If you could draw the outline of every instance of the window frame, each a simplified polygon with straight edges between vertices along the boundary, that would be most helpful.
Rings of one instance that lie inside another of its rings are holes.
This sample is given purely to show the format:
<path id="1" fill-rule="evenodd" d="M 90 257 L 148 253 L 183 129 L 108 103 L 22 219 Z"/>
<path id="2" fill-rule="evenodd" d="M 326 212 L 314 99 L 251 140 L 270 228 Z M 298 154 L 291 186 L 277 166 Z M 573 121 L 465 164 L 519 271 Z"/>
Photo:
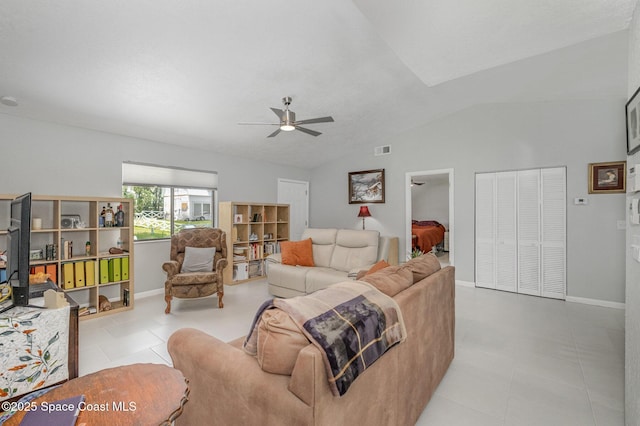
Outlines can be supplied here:
<path id="1" fill-rule="evenodd" d="M 176 210 L 175 195 L 175 190 L 206 190 L 212 192 L 206 204 L 210 204 L 210 224 L 202 227 L 217 228 L 218 218 L 217 188 L 213 188 L 191 187 L 187 188 L 183 187 L 165 186 L 150 184 L 141 184 L 131 185 L 123 184 L 123 196 L 127 198 L 126 194 L 135 193 L 134 202 L 137 198 L 137 194 L 133 190 L 129 191 L 128 188 L 138 187 L 159 188 L 163 191 L 168 191 L 169 195 L 163 195 L 163 198 L 169 196 L 169 210 L 164 211 L 165 216 L 169 213 L 169 235 L 156 238 L 135 239 L 133 243 L 143 242 L 164 241 L 168 240 L 180 230 L 176 230 L 176 219 L 175 214 Z M 134 212 L 134 219 L 133 223 L 134 229 L 134 239 L 135 237 L 136 215 Z M 206 202 L 196 202 L 204 206 Z"/>
<path id="2" fill-rule="evenodd" d="M 130 161 L 122 161 L 122 192 L 124 197 L 133 192 L 134 200 L 138 198 L 138 194 L 127 189 L 135 187 L 150 187 L 162 189 L 163 216 L 169 215 L 169 235 L 165 237 L 134 240 L 141 242 L 165 240 L 170 238 L 176 233 L 175 206 L 176 189 L 188 191 L 210 191 L 209 201 L 210 205 L 210 227 L 214 228 L 218 226 L 218 172 L 209 170 L 200 170 Z M 169 210 L 164 208 L 164 200 L 167 189 L 169 192 Z M 191 207 L 187 204 L 187 211 Z M 134 228 L 136 220 L 134 215 Z"/>

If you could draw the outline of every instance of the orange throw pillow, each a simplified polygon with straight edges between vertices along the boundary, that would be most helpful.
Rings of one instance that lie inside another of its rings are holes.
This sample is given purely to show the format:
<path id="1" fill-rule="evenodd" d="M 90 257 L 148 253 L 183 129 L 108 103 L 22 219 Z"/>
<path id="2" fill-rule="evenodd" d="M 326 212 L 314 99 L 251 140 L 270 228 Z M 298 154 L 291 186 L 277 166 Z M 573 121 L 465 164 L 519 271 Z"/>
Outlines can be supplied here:
<path id="1" fill-rule="evenodd" d="M 385 260 L 381 260 L 375 264 L 367 271 L 365 275 L 368 275 L 385 268 L 389 266 L 390 266 Z"/>
<path id="2" fill-rule="evenodd" d="M 289 265 L 314 266 L 312 244 L 312 238 L 300 241 L 284 241 L 280 243 L 282 260 L 282 264 Z"/>
<path id="3" fill-rule="evenodd" d="M 385 260 L 380 260 L 375 264 L 368 270 L 362 270 L 358 272 L 355 279 L 358 280 L 362 279 L 365 276 L 371 274 L 387 267 L 390 266 Z"/>

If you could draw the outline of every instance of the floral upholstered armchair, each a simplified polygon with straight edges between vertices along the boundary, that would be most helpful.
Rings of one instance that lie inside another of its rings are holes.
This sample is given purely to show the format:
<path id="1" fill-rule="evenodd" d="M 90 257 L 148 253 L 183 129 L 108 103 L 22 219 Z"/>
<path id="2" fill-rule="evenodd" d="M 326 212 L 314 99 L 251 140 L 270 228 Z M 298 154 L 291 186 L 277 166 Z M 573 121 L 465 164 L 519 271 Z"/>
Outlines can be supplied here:
<path id="1" fill-rule="evenodd" d="M 227 265 L 227 254 L 226 235 L 224 231 L 214 228 L 193 228 L 191 229 L 184 229 L 171 237 L 171 244 L 170 261 L 164 263 L 162 267 L 167 274 L 165 285 L 166 314 L 170 313 L 172 298 L 195 298 L 208 296 L 217 293 L 219 308 L 223 308 L 224 285 L 223 280 L 223 270 Z"/>

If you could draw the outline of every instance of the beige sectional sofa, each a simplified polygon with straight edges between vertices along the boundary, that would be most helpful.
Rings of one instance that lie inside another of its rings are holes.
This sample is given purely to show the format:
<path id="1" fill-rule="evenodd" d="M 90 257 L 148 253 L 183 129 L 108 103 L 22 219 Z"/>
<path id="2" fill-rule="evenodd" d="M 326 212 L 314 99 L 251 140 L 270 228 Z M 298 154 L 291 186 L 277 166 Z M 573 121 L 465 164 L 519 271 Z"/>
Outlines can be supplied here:
<path id="1" fill-rule="evenodd" d="M 269 290 L 272 295 L 288 298 L 312 293 L 335 283 L 355 278 L 358 271 L 369 268 L 378 261 L 383 259 L 393 265 L 398 263 L 398 237 L 381 237 L 378 231 L 325 228 L 308 228 L 303 233 L 302 240 L 312 238 L 313 259 L 315 266 L 311 267 L 288 265 L 282 264 L 280 254 L 269 256 L 267 263 L 267 274 Z"/>
<path id="2" fill-rule="evenodd" d="M 339 397 L 331 393 L 321 351 L 313 344 L 304 345 L 295 359 L 291 374 L 274 374 L 264 371 L 258 361 L 261 355 L 251 356 L 242 349 L 243 337 L 227 343 L 196 329 L 180 329 L 169 338 L 168 347 L 175 368 L 179 369 L 189 381 L 191 393 L 183 413 L 177 420 L 178 425 L 218 424 L 225 425 L 385 425 L 414 425 L 447 371 L 454 354 L 455 303 L 454 268 L 449 266 L 442 269 L 434 255 L 429 254 L 401 266 L 392 266 L 369 275 L 363 279 L 393 298 L 400 307 L 408 335 L 404 341 L 392 347 L 358 377 L 345 394 Z M 276 348 L 287 348 L 284 340 Z"/>

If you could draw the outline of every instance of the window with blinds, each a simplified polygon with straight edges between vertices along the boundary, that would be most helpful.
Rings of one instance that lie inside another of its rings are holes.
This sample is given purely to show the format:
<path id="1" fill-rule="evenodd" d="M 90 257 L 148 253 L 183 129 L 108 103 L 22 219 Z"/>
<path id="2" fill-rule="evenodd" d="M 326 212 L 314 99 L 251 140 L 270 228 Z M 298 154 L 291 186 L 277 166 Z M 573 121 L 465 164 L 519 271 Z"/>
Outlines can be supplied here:
<path id="1" fill-rule="evenodd" d="M 216 190 L 217 192 L 218 177 L 216 172 L 167 167 L 148 164 L 125 162 L 122 166 L 123 197 L 135 199 L 134 232 L 135 241 L 165 239 L 184 228 L 205 227 L 215 227 L 217 223 Z"/>

